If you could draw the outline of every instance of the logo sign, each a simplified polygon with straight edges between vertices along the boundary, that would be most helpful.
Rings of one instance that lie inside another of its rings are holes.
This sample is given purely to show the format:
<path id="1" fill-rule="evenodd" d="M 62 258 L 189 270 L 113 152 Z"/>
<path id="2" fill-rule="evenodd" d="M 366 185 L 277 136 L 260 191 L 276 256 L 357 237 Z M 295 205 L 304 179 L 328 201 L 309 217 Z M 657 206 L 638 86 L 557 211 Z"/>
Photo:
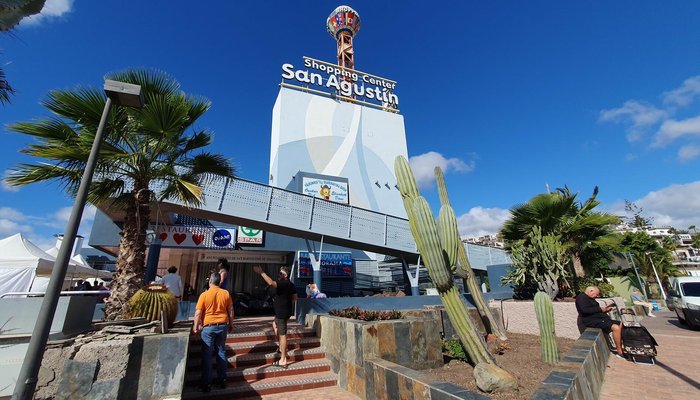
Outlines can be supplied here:
<path id="1" fill-rule="evenodd" d="M 233 238 L 233 234 L 230 230 L 226 229 L 219 229 L 214 232 L 212 236 L 212 240 L 214 244 L 219 247 L 225 247 L 231 244 Z"/>
<path id="2" fill-rule="evenodd" d="M 352 254 L 348 252 L 323 252 L 320 256 L 320 265 L 322 277 L 337 277 L 352 278 Z M 299 277 L 313 277 L 313 269 L 309 252 L 305 251 L 298 251 Z M 319 252 L 313 252 L 317 261 L 319 258 Z"/>
<path id="3" fill-rule="evenodd" d="M 389 105 L 395 108 L 399 103 L 397 95 L 393 93 L 396 86 L 396 82 L 369 74 L 310 58 L 304 57 L 303 69 L 295 69 L 294 65 L 287 63 L 282 65 L 282 78 L 286 80 L 292 80 L 306 87 L 313 85 L 320 89 L 329 90 L 347 98 L 359 98 L 371 104 Z"/>
<path id="4" fill-rule="evenodd" d="M 239 226 L 237 233 L 237 244 L 256 245 L 263 245 L 263 230 Z"/>
<path id="5" fill-rule="evenodd" d="M 210 226 L 188 225 L 161 225 L 157 227 L 152 227 L 158 236 L 157 238 L 161 243 L 162 247 L 169 248 L 222 248 L 231 249 L 235 248 L 235 241 L 232 240 L 235 229 L 223 229 L 217 230 L 217 228 Z M 217 232 L 227 232 L 229 238 L 227 243 L 223 238 L 225 235 L 220 238 Z"/>
<path id="6" fill-rule="evenodd" d="M 322 198 L 324 199 L 349 204 L 348 187 L 347 182 L 340 182 L 331 180 L 314 178 L 304 177 L 302 181 L 302 193 L 313 196 Z"/>

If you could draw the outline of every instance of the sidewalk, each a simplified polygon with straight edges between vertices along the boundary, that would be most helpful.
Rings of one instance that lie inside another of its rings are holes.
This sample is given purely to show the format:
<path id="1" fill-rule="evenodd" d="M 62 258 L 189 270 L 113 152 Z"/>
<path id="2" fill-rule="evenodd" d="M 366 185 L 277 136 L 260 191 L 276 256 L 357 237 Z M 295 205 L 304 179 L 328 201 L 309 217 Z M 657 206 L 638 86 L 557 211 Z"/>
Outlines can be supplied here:
<path id="1" fill-rule="evenodd" d="M 651 366 L 639 364 L 611 357 L 609 363 L 600 399 L 607 400 L 616 400 L 628 398 L 642 399 L 686 400 L 700 397 L 700 331 L 693 331 L 684 326 L 679 324 L 675 314 L 671 312 L 660 312 L 657 318 L 646 318 L 641 322 L 650 332 L 658 343 L 656 365 Z"/>

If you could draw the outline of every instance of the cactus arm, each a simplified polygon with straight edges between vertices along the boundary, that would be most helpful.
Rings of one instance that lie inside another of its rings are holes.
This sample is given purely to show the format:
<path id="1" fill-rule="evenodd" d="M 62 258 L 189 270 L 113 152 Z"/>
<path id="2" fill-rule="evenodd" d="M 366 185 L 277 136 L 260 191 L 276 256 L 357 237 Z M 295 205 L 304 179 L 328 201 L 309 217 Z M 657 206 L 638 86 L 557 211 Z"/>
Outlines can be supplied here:
<path id="1" fill-rule="evenodd" d="M 543 362 L 553 365 L 559 363 L 559 355 L 556 340 L 552 299 L 544 292 L 540 291 L 535 295 L 534 304 L 540 333 L 541 345 L 541 356 Z"/>

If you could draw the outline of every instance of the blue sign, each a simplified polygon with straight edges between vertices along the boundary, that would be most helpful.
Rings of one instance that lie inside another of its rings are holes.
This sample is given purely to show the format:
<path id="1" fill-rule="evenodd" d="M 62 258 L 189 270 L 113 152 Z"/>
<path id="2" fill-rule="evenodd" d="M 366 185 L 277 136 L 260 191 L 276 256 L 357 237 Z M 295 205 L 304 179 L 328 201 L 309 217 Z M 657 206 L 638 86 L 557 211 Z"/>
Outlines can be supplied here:
<path id="1" fill-rule="evenodd" d="M 212 240 L 215 245 L 221 247 L 226 247 L 231 243 L 233 234 L 228 230 L 224 229 L 216 230 L 212 236 Z"/>
<path id="2" fill-rule="evenodd" d="M 320 264 L 322 277 L 339 277 L 352 278 L 352 254 L 340 252 L 324 252 L 320 254 Z M 299 277 L 313 277 L 313 270 L 309 253 L 305 251 L 300 251 L 298 257 L 299 273 Z M 316 259 L 319 259 L 319 252 L 314 253 Z"/>

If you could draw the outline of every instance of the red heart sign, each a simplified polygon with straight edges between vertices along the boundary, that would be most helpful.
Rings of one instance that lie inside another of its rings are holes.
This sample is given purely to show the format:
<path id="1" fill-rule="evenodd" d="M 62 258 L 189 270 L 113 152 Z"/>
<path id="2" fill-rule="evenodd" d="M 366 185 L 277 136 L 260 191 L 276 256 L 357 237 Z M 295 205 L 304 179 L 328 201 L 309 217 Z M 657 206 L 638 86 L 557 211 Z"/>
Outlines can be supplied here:
<path id="1" fill-rule="evenodd" d="M 161 232 L 159 236 L 161 241 L 165 241 L 167 239 L 168 235 L 167 233 L 163 232 L 162 234 Z"/>
<path id="2" fill-rule="evenodd" d="M 173 237 L 174 240 L 178 245 L 182 243 L 186 238 L 186 234 L 174 234 Z"/>
<path id="3" fill-rule="evenodd" d="M 193 234 L 192 237 L 193 242 L 197 245 L 201 244 L 204 239 L 204 235 L 198 234 Z"/>

